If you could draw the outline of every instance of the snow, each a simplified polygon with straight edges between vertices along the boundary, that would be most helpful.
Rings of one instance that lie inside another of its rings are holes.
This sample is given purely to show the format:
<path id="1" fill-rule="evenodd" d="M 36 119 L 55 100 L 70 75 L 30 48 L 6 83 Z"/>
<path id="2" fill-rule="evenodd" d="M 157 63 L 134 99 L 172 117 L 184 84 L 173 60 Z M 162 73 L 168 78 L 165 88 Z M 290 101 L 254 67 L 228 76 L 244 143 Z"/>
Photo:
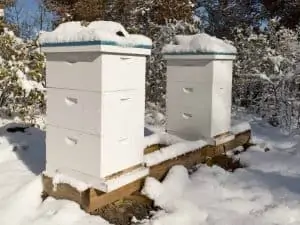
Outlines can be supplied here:
<path id="1" fill-rule="evenodd" d="M 280 67 L 281 63 L 286 59 L 282 56 L 280 55 L 278 56 L 269 56 L 269 60 L 273 63 L 274 67 L 274 71 L 277 72 L 281 71 L 280 70 Z"/>
<path id="2" fill-rule="evenodd" d="M 122 176 L 115 177 L 106 181 L 108 192 L 114 190 L 115 190 L 121 187 L 137 180 L 148 175 L 149 173 L 149 169 L 147 168 L 142 167 L 137 169 L 121 175 Z"/>
<path id="3" fill-rule="evenodd" d="M 26 220 L 32 216 L 32 212 L 38 208 L 42 202 L 40 196 L 34 193 L 42 193 L 42 181 L 40 176 L 35 178 L 35 179 L 24 186 L 7 199 L 6 202 L 7 204 L 0 205 L 1 209 L 0 216 L 3 220 L 0 219 L 1 223 L 6 225 L 13 224 L 22 224 L 22 220 Z M 16 216 L 16 212 L 17 214 L 19 216 Z"/>
<path id="4" fill-rule="evenodd" d="M 57 185 L 62 183 L 67 184 L 71 184 L 69 185 L 73 187 L 80 192 L 82 192 L 90 188 L 90 187 L 91 186 L 86 183 L 69 176 L 63 175 L 65 174 L 57 173 L 53 176 L 53 177 L 45 172 L 44 174 L 49 176 L 53 178 L 53 187 L 55 191 L 57 189 Z"/>
<path id="5" fill-rule="evenodd" d="M 16 44 L 20 44 L 24 43 L 24 40 L 19 37 L 16 36 L 12 30 L 9 30 L 6 26 L 4 29 L 4 34 L 8 35 L 13 38 L 16 43 Z"/>
<path id="6" fill-rule="evenodd" d="M 264 73 L 260 73 L 262 74 L 258 74 L 258 78 L 259 77 L 263 80 L 265 80 L 271 83 L 272 83 L 271 79 Z"/>
<path id="7" fill-rule="evenodd" d="M 28 95 L 31 91 L 36 89 L 43 92 L 45 89 L 40 82 L 37 82 L 33 80 L 28 79 L 26 75 L 20 70 L 19 69 L 16 73 L 16 74 L 18 77 L 19 78 L 18 81 L 19 82 L 21 87 L 25 90 L 26 94 Z"/>
<path id="8" fill-rule="evenodd" d="M 180 142 L 184 142 L 184 140 L 178 137 L 171 134 L 168 134 L 167 132 L 159 130 L 155 130 L 149 126 L 146 128 L 150 134 L 145 137 L 144 140 L 144 149 L 150 146 L 157 144 L 168 145 L 172 145 Z"/>
<path id="9" fill-rule="evenodd" d="M 163 144 L 168 146 L 163 148 L 158 151 L 153 152 L 145 155 L 144 160 L 145 164 L 150 167 L 158 164 L 170 159 L 192 152 L 201 148 L 209 144 L 205 140 L 191 141 L 187 141 L 175 136 L 162 131 L 157 130 L 153 129 L 151 135 L 145 137 L 144 141 L 144 149 L 152 145 L 159 144 Z M 252 130 L 250 124 L 247 122 L 234 121 L 230 131 L 234 134 L 241 133 L 248 130 Z M 149 125 L 148 129 L 151 131 L 151 127 Z"/>
<path id="10" fill-rule="evenodd" d="M 207 145 L 207 142 L 203 141 L 204 140 L 201 140 L 197 141 L 187 141 L 174 144 L 164 148 L 162 148 L 158 151 L 153 152 L 144 156 L 144 161 L 146 165 L 150 167 L 158 164 L 170 159 L 175 158 L 181 155 L 194 151 Z"/>
<path id="11" fill-rule="evenodd" d="M 239 156 L 241 162 L 245 164 L 246 168 L 238 169 L 233 174 L 215 166 L 211 167 L 199 165 L 196 171 L 190 174 L 183 166 L 174 166 L 163 181 L 148 177 L 142 190 L 144 194 L 153 199 L 156 205 L 162 209 L 152 213 L 150 219 L 142 220 L 139 224 L 164 225 L 194 225 L 198 224 L 209 225 L 255 224 L 262 225 L 295 225 L 300 223 L 300 136 L 283 134 L 280 130 L 267 124 L 263 120 L 250 117 L 248 123 L 233 127 L 233 131 L 237 132 L 251 126 L 253 133 L 253 142 L 258 144 Z M 0 120 L 0 124 L 5 127 L 0 128 L 0 225 L 101 225 L 110 224 L 100 217 L 88 215 L 74 202 L 49 198 L 44 201 L 40 197 L 42 189 L 41 175 L 45 165 L 45 132 L 33 127 L 26 129 L 26 133 L 8 133 L 5 128 L 19 125 L 9 121 Z M 171 151 L 179 151 L 183 143 L 179 141 L 172 147 Z M 157 139 L 161 138 L 162 129 L 153 129 Z"/>
<path id="12" fill-rule="evenodd" d="M 153 218 L 142 223 L 143 224 L 182 224 L 189 225 L 200 224 L 219 225 L 243 224 L 247 225 L 254 224 L 272 225 L 277 224 L 300 224 L 300 174 L 299 170 L 300 154 L 300 136 L 288 136 L 281 133 L 278 129 L 271 127 L 260 121 L 251 121 L 251 127 L 254 133 L 253 140 L 258 145 L 251 148 L 240 156 L 241 162 L 248 166 L 244 169 L 239 169 L 233 173 L 227 172 L 218 167 L 199 166 L 197 171 L 190 175 L 184 167 L 178 166 L 172 168 L 166 178 L 161 183 L 153 178 L 147 178 L 145 185 L 142 191 L 149 197 L 154 200 L 156 205 L 160 206 L 162 210 L 154 214 Z M 270 148 L 270 151 L 265 151 L 266 147 Z"/>
<path id="13" fill-rule="evenodd" d="M 167 54 L 168 53 L 216 53 L 214 54 L 223 53 L 236 54 L 237 52 L 236 48 L 230 44 L 229 44 L 222 40 L 204 33 L 198 33 L 200 34 L 190 35 L 179 35 L 175 36 L 175 44 L 167 44 L 163 49 L 163 53 Z"/>
<path id="14" fill-rule="evenodd" d="M 251 130 L 251 127 L 249 123 L 247 122 L 235 122 L 234 120 L 232 127 L 231 125 L 231 129 L 230 129 L 233 134 L 236 134 L 241 133 L 248 130 Z"/>
<path id="15" fill-rule="evenodd" d="M 60 184 L 68 184 L 80 192 L 83 192 L 92 187 L 96 188 L 101 191 L 106 192 L 110 192 L 135 181 L 139 179 L 148 175 L 149 173 L 149 168 L 144 167 L 140 167 L 136 169 L 120 175 L 112 177 L 102 181 L 98 180 L 94 181 L 95 180 L 90 180 L 90 177 L 86 177 L 79 173 L 80 175 L 75 176 L 71 173 L 66 174 L 59 171 L 44 171 L 43 174 L 47 176 L 52 178 L 54 186 L 53 189 L 57 191 L 57 186 Z"/>
<path id="16" fill-rule="evenodd" d="M 68 22 L 60 24 L 54 31 L 48 32 L 43 32 L 40 34 L 39 41 L 42 45 L 52 43 L 72 43 L 93 41 L 97 41 L 112 42 L 121 46 L 125 46 L 130 47 L 142 45 L 152 47 L 152 40 L 145 36 L 136 34 L 129 34 L 122 25 L 116 22 L 108 21 L 96 21 L 91 23 L 87 26 L 82 26 L 81 22 L 75 21 L 73 22 Z M 122 32 L 123 36 L 117 35 L 117 32 Z"/>
<path id="17" fill-rule="evenodd" d="M 52 198 L 49 198 L 42 202 L 41 195 L 42 191 L 41 174 L 45 166 L 45 135 L 44 131 L 31 127 L 27 129 L 25 133 L 18 132 L 16 133 L 10 133 L 5 130 L 10 127 L 21 126 L 21 124 L 17 124 L 12 121 L 0 119 L 0 123 L 3 127 L 0 128 L 0 217 L 0 224 L 7 225 L 57 225 L 61 224 L 68 225 L 105 225 L 109 224 L 101 218 L 88 215 L 82 211 L 78 205 L 69 201 L 57 201 Z"/>
<path id="18" fill-rule="evenodd" d="M 165 213 L 153 218 L 154 224 L 175 224 L 201 224 L 207 220 L 208 215 L 205 211 L 201 210 L 195 205 L 189 201 L 184 199 L 184 193 L 187 188 L 192 184 L 189 177 L 186 169 L 182 166 L 174 166 L 169 172 L 162 184 L 156 180 L 150 177 L 146 179 L 146 181 L 142 193 L 155 201 L 155 205 L 160 207 L 164 209 Z"/>

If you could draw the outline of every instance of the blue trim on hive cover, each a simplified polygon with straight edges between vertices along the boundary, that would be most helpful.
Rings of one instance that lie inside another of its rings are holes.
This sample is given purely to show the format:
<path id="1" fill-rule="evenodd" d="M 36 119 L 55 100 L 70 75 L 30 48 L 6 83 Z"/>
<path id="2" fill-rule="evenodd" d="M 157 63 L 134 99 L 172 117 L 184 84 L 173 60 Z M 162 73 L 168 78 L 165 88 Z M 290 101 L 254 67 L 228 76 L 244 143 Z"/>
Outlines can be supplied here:
<path id="1" fill-rule="evenodd" d="M 141 45 L 143 44 L 137 45 L 123 45 L 116 43 L 118 42 L 110 41 L 102 41 L 96 40 L 98 41 L 93 41 L 75 42 L 69 42 L 51 43 L 45 43 L 40 45 L 43 47 L 68 47 L 81 46 L 98 45 L 107 45 L 124 47 L 133 48 L 137 48 L 152 49 L 152 46 L 148 45 Z"/>
<path id="2" fill-rule="evenodd" d="M 197 51 L 193 52 L 170 52 L 162 53 L 165 55 L 237 55 L 237 53 L 221 52 L 204 52 Z"/>

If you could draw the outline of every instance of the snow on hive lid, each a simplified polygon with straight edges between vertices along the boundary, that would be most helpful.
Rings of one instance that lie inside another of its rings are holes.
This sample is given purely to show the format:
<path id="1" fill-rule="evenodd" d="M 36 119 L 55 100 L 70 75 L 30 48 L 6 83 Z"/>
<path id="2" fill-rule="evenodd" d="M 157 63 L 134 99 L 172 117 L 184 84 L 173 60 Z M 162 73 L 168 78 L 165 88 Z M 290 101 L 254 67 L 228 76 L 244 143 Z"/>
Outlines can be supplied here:
<path id="1" fill-rule="evenodd" d="M 176 44 L 169 44 L 165 45 L 163 49 L 163 53 L 167 55 L 182 54 L 213 54 L 232 55 L 236 54 L 237 51 L 235 47 L 229 44 L 222 40 L 204 33 L 199 33 L 201 34 L 191 35 L 179 35 L 175 36 L 175 40 Z"/>
<path id="2" fill-rule="evenodd" d="M 116 46 L 129 47 L 144 48 L 151 49 L 152 45 L 152 40 L 146 36 L 129 34 L 121 24 L 115 22 L 109 21 L 96 21 L 91 23 L 87 26 L 83 26 L 80 22 L 77 21 L 73 22 L 68 22 L 60 24 L 54 31 L 50 32 L 42 32 L 39 38 L 40 44 L 44 47 L 69 46 L 88 45 L 112 45 Z"/>

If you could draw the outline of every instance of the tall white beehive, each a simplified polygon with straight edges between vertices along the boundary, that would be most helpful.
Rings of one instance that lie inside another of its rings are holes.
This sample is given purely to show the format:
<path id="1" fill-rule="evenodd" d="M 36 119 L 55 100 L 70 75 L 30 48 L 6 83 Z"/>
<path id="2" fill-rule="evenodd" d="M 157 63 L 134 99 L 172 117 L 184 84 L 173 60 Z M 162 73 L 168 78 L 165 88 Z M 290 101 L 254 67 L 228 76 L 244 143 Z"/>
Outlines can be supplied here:
<path id="1" fill-rule="evenodd" d="M 0 2 L 0 18 L 3 18 L 4 16 L 4 4 L 3 6 Z"/>
<path id="2" fill-rule="evenodd" d="M 228 134 L 231 123 L 231 107 L 232 85 L 232 73 L 233 61 L 235 58 L 235 48 L 222 42 L 218 39 L 209 36 L 205 34 L 190 36 L 177 36 L 177 45 L 167 45 L 164 49 L 165 58 L 167 61 L 167 93 L 166 97 L 167 117 L 167 131 L 182 138 L 189 140 L 197 140 L 201 139 L 212 140 L 218 136 Z"/>
<path id="3" fill-rule="evenodd" d="M 54 32 L 43 37 L 51 37 L 42 39 L 43 43 L 43 50 L 46 54 L 47 62 L 46 66 L 47 96 L 47 120 L 46 157 L 47 161 L 46 168 L 47 172 L 59 172 L 83 181 L 90 183 L 95 187 L 103 191 L 110 191 L 144 176 L 148 175 L 148 170 L 143 165 L 144 114 L 145 100 L 145 80 L 146 56 L 150 55 L 151 41 L 139 37 L 130 42 L 130 48 L 120 44 L 126 43 L 123 37 L 116 37 L 112 36 L 113 40 L 98 41 L 56 42 Z M 108 177 L 134 167 L 125 177 L 119 177 L 125 181 L 109 181 Z M 103 32 L 98 22 L 98 27 L 89 29 Z M 108 25 L 109 29 L 107 33 L 112 32 L 112 28 Z M 107 29 L 103 21 L 102 26 Z M 142 45 L 147 40 L 147 45 Z"/>

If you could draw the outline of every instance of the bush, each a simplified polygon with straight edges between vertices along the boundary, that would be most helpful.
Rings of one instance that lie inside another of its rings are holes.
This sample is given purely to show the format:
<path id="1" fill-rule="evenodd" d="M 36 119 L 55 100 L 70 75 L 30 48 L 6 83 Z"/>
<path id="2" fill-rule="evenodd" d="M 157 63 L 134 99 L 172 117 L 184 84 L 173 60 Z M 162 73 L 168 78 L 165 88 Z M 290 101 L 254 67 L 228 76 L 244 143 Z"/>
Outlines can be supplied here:
<path id="1" fill-rule="evenodd" d="M 34 42 L 25 42 L 21 39 L 15 36 L 14 33 L 3 26 L 4 22 L 0 20 L 0 23 L 4 28 L 2 32 L 0 30 L 0 86 L 2 87 L 0 91 L 0 112 L 2 116 L 14 117 L 17 116 L 26 121 L 32 121 L 36 115 L 39 115 L 45 112 L 45 59 L 44 55 L 39 52 L 37 46 L 35 46 Z"/>
<path id="2" fill-rule="evenodd" d="M 277 126 L 289 131 L 300 127 L 300 99 L 299 90 L 300 90 L 298 65 L 300 60 L 300 45 L 298 40 L 299 30 L 291 30 L 279 25 L 278 21 L 274 20 L 269 20 L 269 29 L 261 33 L 255 33 L 251 27 L 246 29 L 235 29 L 235 33 L 233 43 L 238 49 L 238 57 L 234 66 L 233 93 L 233 101 L 235 105 L 247 108 L 250 112 L 255 113 L 269 121 L 272 125 Z"/>

